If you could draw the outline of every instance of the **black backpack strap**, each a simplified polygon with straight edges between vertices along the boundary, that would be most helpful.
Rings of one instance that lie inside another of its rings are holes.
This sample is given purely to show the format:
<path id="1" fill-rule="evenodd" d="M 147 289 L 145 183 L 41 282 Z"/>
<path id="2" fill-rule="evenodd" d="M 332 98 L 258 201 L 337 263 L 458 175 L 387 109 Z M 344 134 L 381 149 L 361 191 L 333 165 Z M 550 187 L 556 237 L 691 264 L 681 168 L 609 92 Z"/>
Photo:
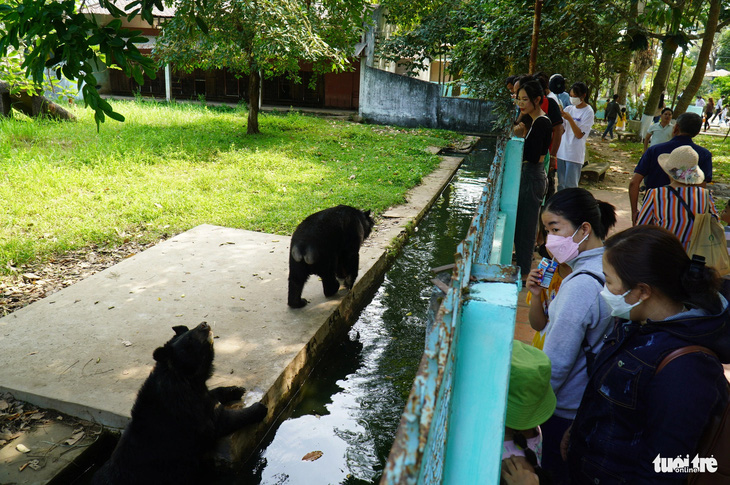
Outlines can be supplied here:
<path id="1" fill-rule="evenodd" d="M 587 340 L 587 336 L 584 334 L 582 342 L 581 347 L 586 357 L 587 371 L 589 375 L 592 374 L 592 370 L 594 361 L 597 354 L 593 352 L 593 348 Z M 590 276 L 598 282 L 601 286 L 605 285 L 605 281 L 603 278 L 592 272 L 584 270 L 575 273 L 574 277 L 584 274 Z"/>
<path id="2" fill-rule="evenodd" d="M 691 209 L 675 188 L 670 186 L 666 186 L 667 189 L 677 198 L 681 205 L 685 208 L 689 215 L 691 220 L 694 220 L 695 216 L 694 212 Z"/>
<path id="3" fill-rule="evenodd" d="M 584 270 L 575 273 L 574 277 L 583 274 L 591 276 L 594 279 L 602 286 L 605 284 L 605 280 L 603 278 L 592 272 Z"/>

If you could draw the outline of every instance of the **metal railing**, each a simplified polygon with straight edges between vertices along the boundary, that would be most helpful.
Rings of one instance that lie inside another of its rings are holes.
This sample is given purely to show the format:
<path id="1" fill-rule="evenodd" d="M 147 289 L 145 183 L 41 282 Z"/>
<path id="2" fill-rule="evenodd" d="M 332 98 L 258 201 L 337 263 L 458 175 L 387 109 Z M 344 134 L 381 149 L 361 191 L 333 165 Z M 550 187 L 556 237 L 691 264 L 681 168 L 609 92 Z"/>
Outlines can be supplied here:
<path id="1" fill-rule="evenodd" d="M 510 266 L 523 147 L 523 140 L 514 138 L 498 144 L 481 199 L 466 238 L 458 247 L 451 283 L 436 316 L 433 328 L 427 335 L 426 346 L 380 485 L 403 484 L 451 484 L 455 485 L 499 483 L 499 477 L 511 351 L 519 285 L 519 269 Z"/>

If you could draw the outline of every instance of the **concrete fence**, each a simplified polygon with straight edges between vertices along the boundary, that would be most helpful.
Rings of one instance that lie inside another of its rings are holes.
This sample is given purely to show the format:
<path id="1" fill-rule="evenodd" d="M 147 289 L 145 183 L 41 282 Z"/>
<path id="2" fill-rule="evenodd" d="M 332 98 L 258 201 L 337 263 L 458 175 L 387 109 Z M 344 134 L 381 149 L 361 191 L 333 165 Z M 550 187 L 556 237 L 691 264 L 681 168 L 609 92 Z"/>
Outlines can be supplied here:
<path id="1" fill-rule="evenodd" d="M 437 128 L 476 134 L 492 133 L 492 126 L 495 119 L 490 102 L 474 99 L 441 97 L 439 85 L 368 67 L 363 65 L 361 74 L 359 115 L 366 121 L 381 124 L 389 124 L 408 127 L 420 127 Z"/>

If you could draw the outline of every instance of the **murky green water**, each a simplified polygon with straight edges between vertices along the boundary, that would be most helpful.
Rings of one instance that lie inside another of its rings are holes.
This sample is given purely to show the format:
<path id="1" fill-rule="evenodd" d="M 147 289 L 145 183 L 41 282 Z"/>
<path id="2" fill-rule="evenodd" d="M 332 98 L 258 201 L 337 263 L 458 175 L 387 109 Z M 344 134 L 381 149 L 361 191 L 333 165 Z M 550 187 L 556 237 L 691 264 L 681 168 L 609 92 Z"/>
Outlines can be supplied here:
<path id="1" fill-rule="evenodd" d="M 494 156 L 494 139 L 485 139 L 464 161 L 452 183 L 437 201 L 386 275 L 383 283 L 350 331 L 349 339 L 332 348 L 318 365 L 302 389 L 299 403 L 277 430 L 268 437 L 257 461 L 246 470 L 215 483 L 298 485 L 340 484 L 377 484 L 380 478 L 423 351 L 427 314 L 432 288 L 430 268 L 452 263 L 456 245 L 464 238 L 485 183 L 485 177 Z M 303 460 L 303 456 L 316 451 L 322 456 L 312 462 Z"/>

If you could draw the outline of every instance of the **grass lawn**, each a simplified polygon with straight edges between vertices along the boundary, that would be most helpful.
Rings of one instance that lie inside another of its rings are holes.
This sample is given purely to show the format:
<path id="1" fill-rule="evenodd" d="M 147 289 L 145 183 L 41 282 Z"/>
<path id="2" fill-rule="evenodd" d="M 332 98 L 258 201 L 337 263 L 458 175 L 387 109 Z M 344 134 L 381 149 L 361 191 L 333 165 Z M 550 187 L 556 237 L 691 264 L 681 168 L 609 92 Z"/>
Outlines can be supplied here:
<path id="1" fill-rule="evenodd" d="M 730 183 L 730 136 L 726 139 L 723 137 L 704 135 L 701 133 L 692 139 L 697 144 L 707 149 L 712 153 L 713 169 L 713 182 L 720 183 Z M 622 150 L 629 153 L 631 160 L 635 161 L 634 165 L 639 161 L 644 151 L 642 142 L 616 141 L 617 145 Z M 605 128 L 605 124 L 596 124 L 592 127 L 597 133 L 602 133 Z"/>
<path id="2" fill-rule="evenodd" d="M 439 164 L 440 158 L 425 151 L 429 145 L 444 146 L 459 140 L 462 136 L 438 130 L 406 129 L 348 123 L 297 114 L 260 114 L 261 135 L 246 136 L 247 111 L 241 108 L 133 102 L 113 102 L 114 109 L 126 117 L 124 124 L 108 120 L 97 133 L 90 110 L 77 109 L 78 123 L 35 121 L 22 117 L 0 121 L 0 198 L 3 202 L 0 230 L 0 270 L 94 244 L 116 245 L 132 237 L 148 242 L 205 223 L 288 235 L 307 214 L 338 204 L 347 204 L 379 213 L 404 201 L 404 194 Z"/>
<path id="3" fill-rule="evenodd" d="M 692 139 L 695 143 L 707 149 L 712 153 L 713 169 L 713 181 L 719 183 L 730 183 L 730 137 L 726 140 L 722 137 L 704 135 L 700 134 Z M 620 145 L 622 149 L 631 153 L 637 164 L 643 152 L 643 144 L 638 142 L 622 142 Z"/>

